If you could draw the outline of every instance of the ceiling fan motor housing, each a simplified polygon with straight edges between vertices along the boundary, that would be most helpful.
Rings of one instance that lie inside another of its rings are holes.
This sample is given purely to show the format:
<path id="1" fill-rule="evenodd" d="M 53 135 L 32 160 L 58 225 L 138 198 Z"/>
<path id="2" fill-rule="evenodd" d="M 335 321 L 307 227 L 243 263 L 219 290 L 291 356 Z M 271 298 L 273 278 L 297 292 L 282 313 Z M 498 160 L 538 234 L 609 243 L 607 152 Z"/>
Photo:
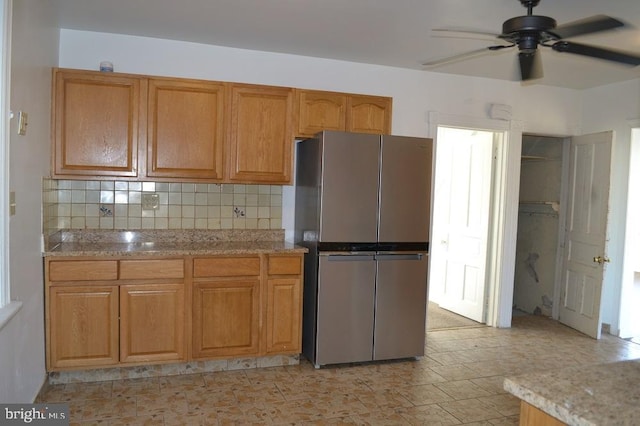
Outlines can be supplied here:
<path id="1" fill-rule="evenodd" d="M 509 19 L 503 23 L 503 36 L 515 33 L 526 31 L 537 32 L 553 30 L 557 25 L 556 21 L 552 18 L 544 16 L 532 15 L 527 15 L 525 16 L 520 16 Z"/>
<path id="2" fill-rule="evenodd" d="M 503 32 L 499 37 L 518 45 L 520 51 L 527 52 L 532 52 L 536 50 L 538 44 L 542 41 L 547 41 L 542 39 L 547 32 L 556 28 L 556 21 L 552 18 L 544 16 L 529 15 L 510 18 L 503 23 Z"/>

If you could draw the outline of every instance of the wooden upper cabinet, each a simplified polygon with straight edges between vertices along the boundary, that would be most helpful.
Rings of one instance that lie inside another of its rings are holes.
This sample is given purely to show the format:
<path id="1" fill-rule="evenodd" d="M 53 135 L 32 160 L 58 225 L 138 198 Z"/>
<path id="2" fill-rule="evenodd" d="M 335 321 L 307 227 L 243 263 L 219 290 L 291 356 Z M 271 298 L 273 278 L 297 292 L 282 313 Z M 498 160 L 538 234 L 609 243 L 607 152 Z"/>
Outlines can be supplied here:
<path id="1" fill-rule="evenodd" d="M 187 178 L 218 180 L 223 179 L 223 159 L 225 95 L 225 85 L 222 83 L 173 79 L 149 79 L 148 117 L 147 176 L 154 177 Z"/>
<path id="2" fill-rule="evenodd" d="M 349 95 L 347 106 L 346 127 L 347 131 L 363 133 L 386 134 L 391 134 L 391 122 L 392 98 L 363 95 Z"/>
<path id="3" fill-rule="evenodd" d="M 390 134 L 392 98 L 375 96 L 270 86 L 64 69 L 54 69 L 53 77 L 52 140 L 52 177 L 57 178 L 79 179 L 96 178 L 119 178 L 124 180 L 197 181 L 257 184 L 291 184 L 294 137 L 310 137 L 323 130 L 332 130 L 384 134 Z"/>
<path id="4" fill-rule="evenodd" d="M 228 162 L 229 180 L 246 182 L 286 184 L 291 182 L 292 157 L 294 138 L 294 92 L 291 88 L 238 84 L 232 84 L 231 89 L 231 122 L 229 132 L 229 147 Z"/>
<path id="5" fill-rule="evenodd" d="M 297 90 L 296 104 L 298 119 L 296 137 L 311 137 L 318 132 L 325 130 L 347 131 L 363 133 L 386 134 L 391 134 L 391 122 L 392 98 L 386 97 L 311 90 Z"/>
<path id="6" fill-rule="evenodd" d="M 298 121 L 298 130 L 295 136 L 304 137 L 311 137 L 316 133 L 325 130 L 331 130 L 344 131 L 346 128 L 346 119 L 347 95 L 343 93 L 328 92 L 322 91 L 300 90 L 297 93 Z"/>
<path id="7" fill-rule="evenodd" d="M 144 139 L 146 98 L 146 80 L 128 75 L 82 71 L 55 69 L 54 74 L 53 96 L 54 100 L 53 117 L 53 149 L 52 172 L 54 176 L 95 176 L 138 177 L 138 149 L 140 141 Z"/>

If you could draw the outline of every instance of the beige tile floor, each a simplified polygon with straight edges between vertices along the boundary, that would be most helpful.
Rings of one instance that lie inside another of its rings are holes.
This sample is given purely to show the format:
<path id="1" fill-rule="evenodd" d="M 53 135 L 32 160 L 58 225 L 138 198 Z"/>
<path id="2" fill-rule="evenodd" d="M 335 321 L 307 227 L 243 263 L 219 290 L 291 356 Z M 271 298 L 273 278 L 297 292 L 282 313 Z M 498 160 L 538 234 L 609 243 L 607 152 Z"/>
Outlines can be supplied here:
<path id="1" fill-rule="evenodd" d="M 515 318 L 511 329 L 480 327 L 427 332 L 426 357 L 415 360 L 315 369 L 306 360 L 295 366 L 79 384 L 54 385 L 43 391 L 39 402 L 66 402 L 70 404 L 71 424 L 138 425 L 240 425 L 254 424 L 331 425 L 348 424 L 371 425 L 514 425 L 518 423 L 519 404 L 517 399 L 502 390 L 504 376 L 562 367 L 640 358 L 640 346 L 608 335 L 597 341 L 546 318 L 526 316 Z"/>

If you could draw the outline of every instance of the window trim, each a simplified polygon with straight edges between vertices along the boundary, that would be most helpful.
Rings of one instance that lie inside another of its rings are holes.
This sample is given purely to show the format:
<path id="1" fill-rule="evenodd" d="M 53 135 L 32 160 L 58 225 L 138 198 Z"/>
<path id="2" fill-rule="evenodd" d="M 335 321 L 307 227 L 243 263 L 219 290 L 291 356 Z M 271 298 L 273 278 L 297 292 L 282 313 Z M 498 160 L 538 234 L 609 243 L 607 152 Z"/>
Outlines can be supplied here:
<path id="1" fill-rule="evenodd" d="M 9 199 L 10 189 L 9 180 L 10 176 L 9 172 L 10 132 L 10 71 L 11 49 L 11 28 L 12 6 L 13 0 L 0 0 L 0 45 L 2 50 L 0 58 L 0 112 L 0 304 L 1 316 L 0 327 L 10 319 L 20 307 L 15 304 L 11 304 L 10 289 L 10 266 L 9 257 L 10 253 L 9 238 Z"/>

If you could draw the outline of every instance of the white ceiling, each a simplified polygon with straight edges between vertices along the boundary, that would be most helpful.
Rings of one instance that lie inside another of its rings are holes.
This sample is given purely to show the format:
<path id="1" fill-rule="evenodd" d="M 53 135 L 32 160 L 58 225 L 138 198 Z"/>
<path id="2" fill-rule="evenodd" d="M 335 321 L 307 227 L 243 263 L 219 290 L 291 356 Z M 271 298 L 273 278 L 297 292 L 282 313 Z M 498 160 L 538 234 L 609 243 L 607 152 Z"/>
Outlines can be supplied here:
<path id="1" fill-rule="evenodd" d="M 61 28 L 125 34 L 179 40 L 239 48 L 301 55 L 423 70 L 421 62 L 489 46 L 492 40 L 433 37 L 430 29 L 460 27 L 498 33 L 506 19 L 527 13 L 518 0 L 49 0 L 53 6 Z M 542 0 L 533 13 L 553 17 L 560 24 L 599 14 L 606 14 L 631 24 L 631 28 L 575 38 L 570 41 L 626 50 L 640 53 L 640 0 Z M 640 67 L 630 68 L 608 62 L 553 51 L 544 47 L 542 54 L 544 77 L 534 83 L 582 89 L 640 77 Z M 428 70 L 428 72 L 440 72 L 512 80 L 517 79 L 516 49 L 509 49 Z"/>

